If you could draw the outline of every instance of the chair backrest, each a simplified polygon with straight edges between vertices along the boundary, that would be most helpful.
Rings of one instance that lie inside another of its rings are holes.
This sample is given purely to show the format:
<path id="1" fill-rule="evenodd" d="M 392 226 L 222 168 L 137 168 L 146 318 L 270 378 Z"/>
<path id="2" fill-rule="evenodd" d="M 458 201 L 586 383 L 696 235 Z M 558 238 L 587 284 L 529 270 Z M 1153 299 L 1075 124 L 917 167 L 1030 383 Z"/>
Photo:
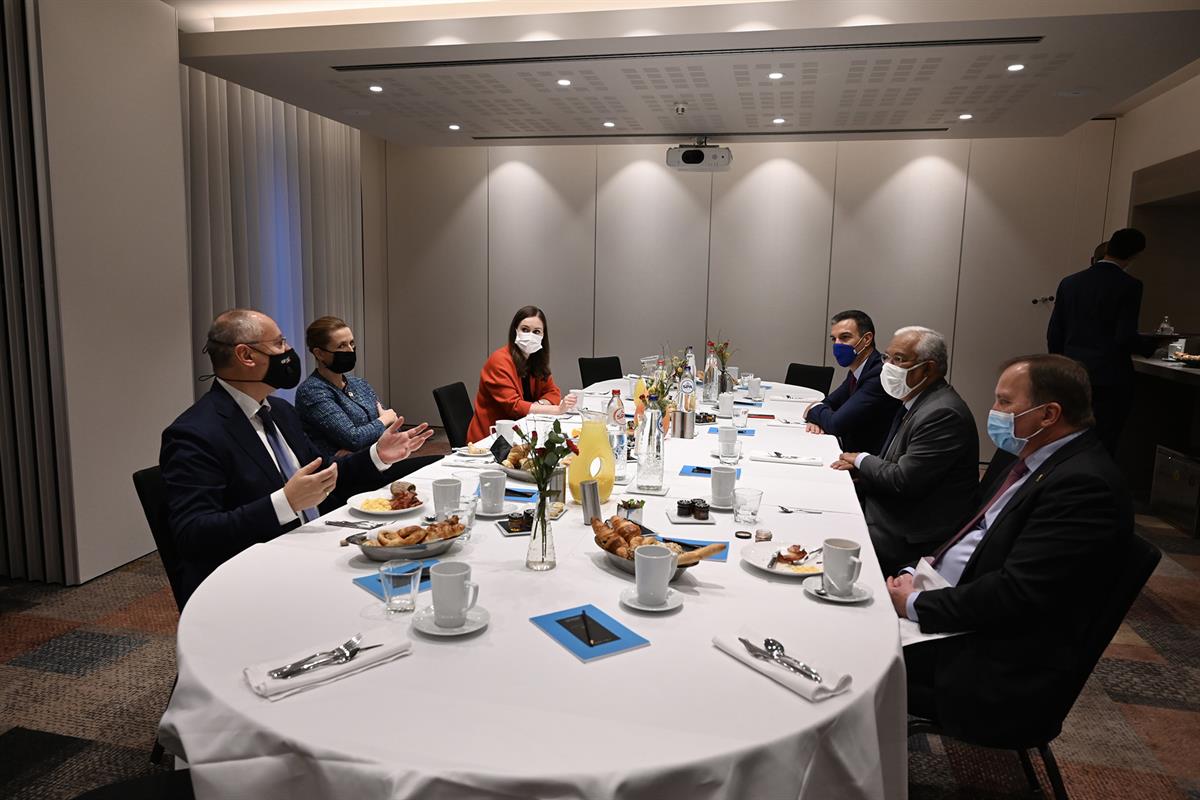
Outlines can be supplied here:
<path id="1" fill-rule="evenodd" d="M 624 377 L 619 356 L 608 356 L 610 357 L 579 358 L 579 364 L 582 386 L 587 387 L 598 382 Z"/>
<path id="2" fill-rule="evenodd" d="M 798 363 L 791 363 L 788 368 L 785 383 L 796 386 L 801 386 L 819 391 L 825 396 L 829 393 L 835 371 L 833 367 L 827 366 L 810 365 Z"/>
<path id="3" fill-rule="evenodd" d="M 474 408 L 464 383 L 459 382 L 433 389 L 433 395 L 450 444 L 453 448 L 467 445 L 467 434 L 474 415 Z"/>
<path id="4" fill-rule="evenodd" d="M 159 556 L 167 576 L 178 609 L 182 611 L 186 598 L 182 590 L 182 564 L 170 526 L 166 496 L 166 487 L 159 465 L 136 471 L 132 476 L 133 482 L 158 551 Z"/>

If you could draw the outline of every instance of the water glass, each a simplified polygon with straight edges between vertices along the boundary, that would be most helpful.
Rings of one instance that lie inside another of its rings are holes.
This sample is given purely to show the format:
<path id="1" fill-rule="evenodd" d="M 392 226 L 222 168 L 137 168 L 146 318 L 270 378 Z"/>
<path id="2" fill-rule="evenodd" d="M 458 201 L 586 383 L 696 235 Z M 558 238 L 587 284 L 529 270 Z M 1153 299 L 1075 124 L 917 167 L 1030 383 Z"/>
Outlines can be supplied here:
<path id="1" fill-rule="evenodd" d="M 731 379 L 736 383 L 740 381 L 740 375 L 739 368 L 731 365 L 727 366 L 726 370 Z"/>
<path id="2" fill-rule="evenodd" d="M 734 493 L 734 520 L 741 523 L 757 523 L 758 513 L 764 493 L 760 490 L 749 488 L 735 488 Z"/>
<path id="3" fill-rule="evenodd" d="M 422 565 L 420 561 L 402 560 L 392 560 L 380 565 L 379 572 L 383 593 L 385 610 L 389 613 L 402 613 L 414 611 L 422 573 Z"/>
<path id="4" fill-rule="evenodd" d="M 718 453 L 719 459 L 722 464 L 735 464 L 740 461 L 742 452 L 742 441 L 735 441 L 730 443 L 720 443 Z"/>
<path id="5" fill-rule="evenodd" d="M 478 498 L 474 496 L 464 496 L 460 498 L 460 505 L 451 512 L 459 517 L 459 522 L 465 526 L 464 532 L 460 535 L 459 541 L 466 543 L 470 538 L 479 502 Z"/>
<path id="6" fill-rule="evenodd" d="M 745 407 L 735 407 L 732 411 L 733 426 L 739 429 L 743 429 L 747 428 L 749 409 Z"/>

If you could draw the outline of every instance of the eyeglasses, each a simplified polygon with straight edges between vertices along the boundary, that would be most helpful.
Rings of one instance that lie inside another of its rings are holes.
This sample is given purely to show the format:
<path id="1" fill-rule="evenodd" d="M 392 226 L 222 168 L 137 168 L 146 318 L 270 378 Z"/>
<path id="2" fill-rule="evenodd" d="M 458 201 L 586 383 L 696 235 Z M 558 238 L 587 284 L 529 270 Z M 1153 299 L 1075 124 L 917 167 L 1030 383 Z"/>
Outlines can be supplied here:
<path id="1" fill-rule="evenodd" d="M 910 358 L 900 355 L 893 355 L 886 353 L 882 353 L 881 358 L 884 363 L 890 363 L 896 366 L 903 366 L 906 361 L 915 361 L 915 358 Z"/>

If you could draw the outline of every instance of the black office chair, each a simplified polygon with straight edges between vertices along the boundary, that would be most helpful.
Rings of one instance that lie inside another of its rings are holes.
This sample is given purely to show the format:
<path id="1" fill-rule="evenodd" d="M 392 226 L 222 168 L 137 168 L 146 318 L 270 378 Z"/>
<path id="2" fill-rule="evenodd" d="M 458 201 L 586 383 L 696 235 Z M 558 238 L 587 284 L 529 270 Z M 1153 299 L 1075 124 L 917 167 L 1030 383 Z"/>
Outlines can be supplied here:
<path id="1" fill-rule="evenodd" d="M 194 800 L 194 793 L 190 776 L 190 770 L 184 769 L 160 772 L 99 787 L 76 797 L 75 800 Z"/>
<path id="2" fill-rule="evenodd" d="M 790 363 L 786 374 L 785 383 L 790 385 L 806 387 L 821 392 L 824 396 L 829 393 L 835 371 L 833 367 L 803 364 L 799 363 Z"/>
<path id="3" fill-rule="evenodd" d="M 468 444 L 467 433 L 473 419 L 474 409 L 464 383 L 460 382 L 433 389 L 433 395 L 451 447 L 462 447 Z"/>
<path id="4" fill-rule="evenodd" d="M 618 356 L 590 358 L 580 357 L 579 364 L 582 386 L 587 387 L 599 382 L 623 377 L 622 367 Z"/>
<path id="5" fill-rule="evenodd" d="M 1102 596 L 1079 656 L 1076 675 L 1061 700 L 1060 712 L 1053 735 L 1047 736 L 1045 730 L 1023 732 L 1001 745 L 992 744 L 986 745 L 995 749 L 1012 749 L 1017 751 L 1030 786 L 1040 797 L 1041 789 L 1029 752 L 1035 748 L 1041 756 L 1056 800 L 1067 800 L 1068 796 L 1049 743 L 1061 732 L 1061 725 L 1141 590 L 1161 559 L 1161 551 L 1138 536 L 1134 535 L 1127 552 L 1127 566 L 1123 573 L 1108 581 L 1108 591 Z M 908 735 L 929 734 L 945 735 L 935 720 L 911 717 L 908 723 Z M 982 735 L 991 743 L 995 735 L 987 720 L 979 720 Z M 955 736 L 961 741 L 983 747 L 970 736 Z"/>

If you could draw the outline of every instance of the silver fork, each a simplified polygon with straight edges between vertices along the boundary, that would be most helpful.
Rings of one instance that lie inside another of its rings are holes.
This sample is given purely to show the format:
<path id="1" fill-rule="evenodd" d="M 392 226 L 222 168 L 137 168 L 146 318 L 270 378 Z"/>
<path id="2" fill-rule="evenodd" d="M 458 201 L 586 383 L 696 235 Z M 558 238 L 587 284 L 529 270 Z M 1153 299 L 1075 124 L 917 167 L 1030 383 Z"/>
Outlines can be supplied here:
<path id="1" fill-rule="evenodd" d="M 329 651 L 319 652 L 298 661 L 287 664 L 272 670 L 268 673 L 271 678 L 278 679 L 289 677 L 302 671 L 317 663 L 327 663 L 327 660 L 351 649 L 357 652 L 357 645 L 361 642 L 363 634 L 359 633 L 343 644 Z"/>

